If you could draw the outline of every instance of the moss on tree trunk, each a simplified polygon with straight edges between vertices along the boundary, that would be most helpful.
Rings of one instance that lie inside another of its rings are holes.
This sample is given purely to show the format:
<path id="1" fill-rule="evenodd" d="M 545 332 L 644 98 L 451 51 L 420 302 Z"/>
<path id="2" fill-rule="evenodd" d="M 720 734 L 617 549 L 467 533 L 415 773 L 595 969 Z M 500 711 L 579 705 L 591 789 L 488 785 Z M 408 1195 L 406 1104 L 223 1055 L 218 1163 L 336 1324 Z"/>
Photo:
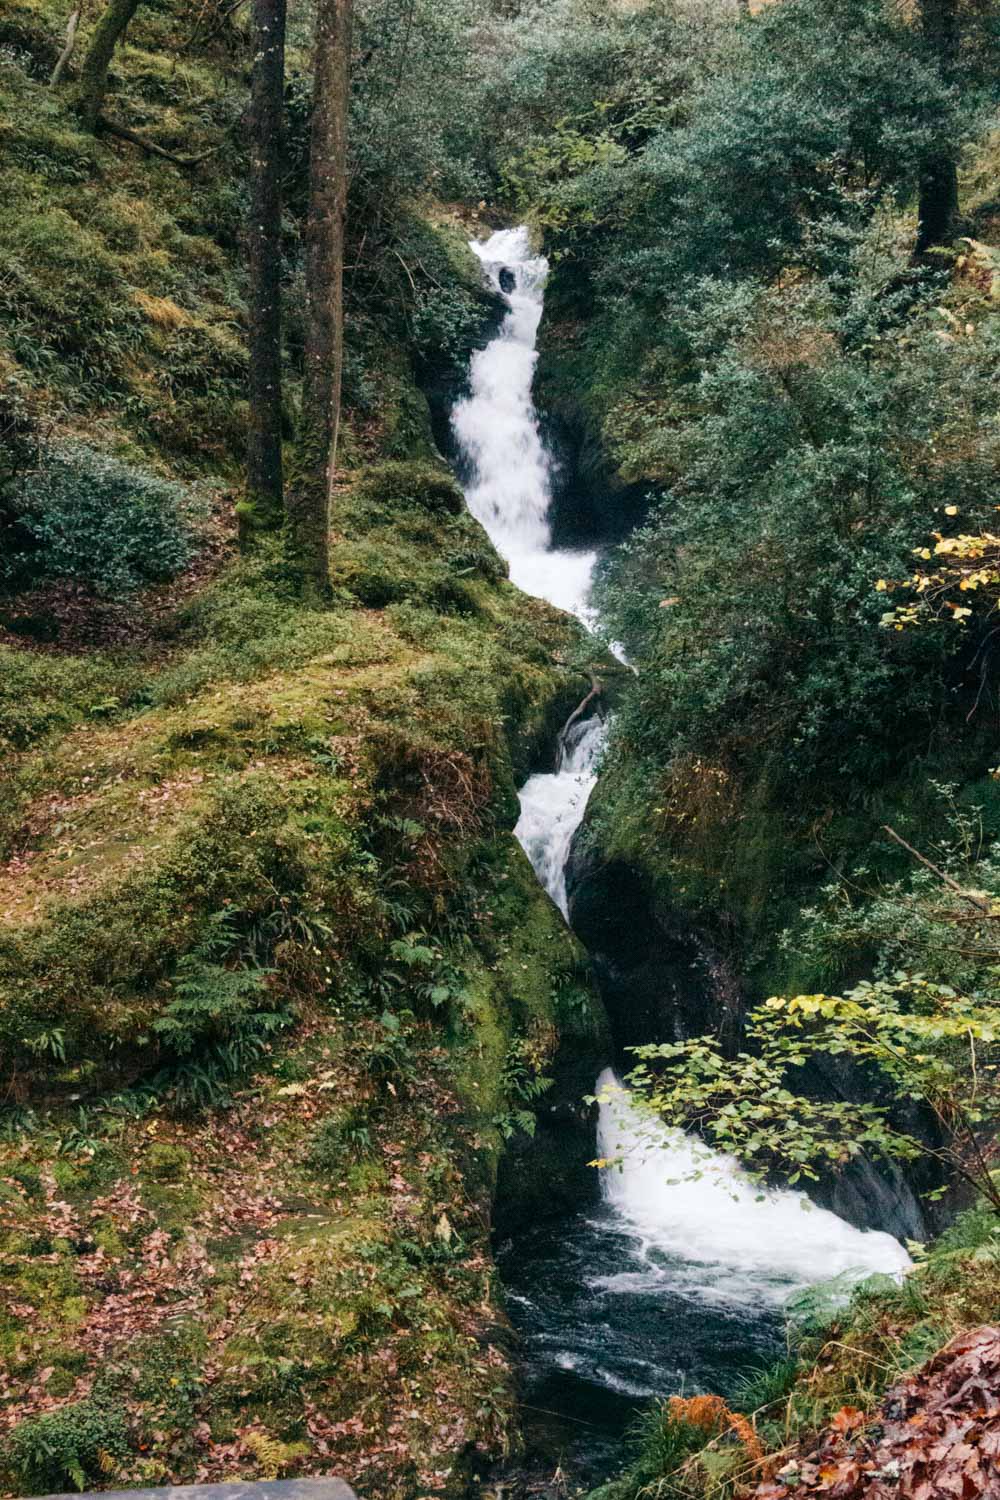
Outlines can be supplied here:
<path id="1" fill-rule="evenodd" d="M 310 154 L 310 200 L 306 236 L 306 328 L 301 419 L 294 467 L 286 503 L 290 555 L 305 595 L 325 596 L 330 584 L 328 548 L 330 500 L 335 475 L 343 356 L 343 279 L 346 206 L 346 154 L 352 0 L 319 0 L 316 19 L 313 115 Z"/>
<path id="2" fill-rule="evenodd" d="M 256 529 L 270 529 L 281 523 L 283 495 L 281 354 L 282 350 L 281 251 L 284 56 L 286 0 L 254 0 L 254 49 L 250 117 L 250 157 L 251 201 L 248 232 L 249 264 L 249 401 L 247 494 L 240 511 L 241 537 L 244 543 Z"/>
<path id="3" fill-rule="evenodd" d="M 109 0 L 97 23 L 82 66 L 77 99 L 78 112 L 85 128 L 96 133 L 107 87 L 109 67 L 116 47 L 142 0 Z"/>

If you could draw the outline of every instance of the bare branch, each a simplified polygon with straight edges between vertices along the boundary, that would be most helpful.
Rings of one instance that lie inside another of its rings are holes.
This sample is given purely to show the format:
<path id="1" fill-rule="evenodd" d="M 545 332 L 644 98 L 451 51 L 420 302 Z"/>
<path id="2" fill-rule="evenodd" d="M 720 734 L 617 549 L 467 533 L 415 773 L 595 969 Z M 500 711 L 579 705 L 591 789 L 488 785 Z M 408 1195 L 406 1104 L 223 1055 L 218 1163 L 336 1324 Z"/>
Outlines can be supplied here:
<path id="1" fill-rule="evenodd" d="M 117 123 L 102 115 L 98 119 L 99 130 L 136 145 L 148 153 L 166 160 L 183 169 L 191 168 L 215 154 L 215 147 L 194 157 L 182 158 L 124 126 Z"/>
<path id="2" fill-rule="evenodd" d="M 958 883 L 938 866 L 911 845 L 889 825 L 883 825 L 883 830 L 897 843 L 940 879 L 944 884 L 962 899 L 970 903 L 986 917 L 995 920 L 998 915 L 993 909 L 992 904 L 983 898 L 963 889 Z"/>
<path id="3" fill-rule="evenodd" d="M 78 3 L 70 15 L 67 25 L 65 44 L 59 56 L 49 80 L 49 87 L 55 87 L 59 82 L 74 49 L 82 10 L 82 6 Z"/>

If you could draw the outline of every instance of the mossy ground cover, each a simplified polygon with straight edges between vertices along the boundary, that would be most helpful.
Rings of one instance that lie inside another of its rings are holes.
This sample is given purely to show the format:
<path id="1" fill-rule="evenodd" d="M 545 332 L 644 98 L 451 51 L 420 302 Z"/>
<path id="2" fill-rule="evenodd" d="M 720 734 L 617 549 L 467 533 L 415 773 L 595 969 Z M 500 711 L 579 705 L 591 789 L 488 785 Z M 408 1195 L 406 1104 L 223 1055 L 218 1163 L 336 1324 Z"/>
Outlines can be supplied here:
<path id="1" fill-rule="evenodd" d="M 234 566 L 180 608 L 170 642 L 143 671 L 128 660 L 115 703 L 95 716 L 82 705 L 95 690 L 93 661 L 11 648 L 24 682 L 77 681 L 77 710 L 38 718 L 7 763 L 4 785 L 3 1049 L 8 1120 L 2 1149 L 6 1483 L 15 1491 L 68 1484 L 81 1471 L 89 1484 L 305 1472 L 335 1464 L 376 1494 L 447 1489 L 468 1457 L 501 1449 L 511 1436 L 510 1371 L 488 1339 L 493 1312 L 487 1233 L 490 1193 L 503 1140 L 531 1107 L 532 1087 L 566 1032 L 594 1037 L 596 1010 L 564 1003 L 566 975 L 580 975 L 580 952 L 540 891 L 511 835 L 516 772 L 589 685 L 578 627 L 509 587 L 496 557 L 442 473 L 398 464 L 363 475 L 340 501 L 345 534 L 365 515 L 365 540 L 337 548 L 338 600 L 328 611 L 304 610 L 287 590 L 276 553 Z M 371 599 L 380 523 L 388 540 L 381 609 Z"/>

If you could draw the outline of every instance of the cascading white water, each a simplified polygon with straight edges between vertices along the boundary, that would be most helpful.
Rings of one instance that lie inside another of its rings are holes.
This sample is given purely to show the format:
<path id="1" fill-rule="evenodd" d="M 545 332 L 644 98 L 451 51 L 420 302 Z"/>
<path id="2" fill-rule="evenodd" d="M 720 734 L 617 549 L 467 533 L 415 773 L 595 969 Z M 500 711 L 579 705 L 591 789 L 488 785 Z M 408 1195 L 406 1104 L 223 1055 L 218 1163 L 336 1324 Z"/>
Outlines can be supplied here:
<path id="1" fill-rule="evenodd" d="M 568 916 L 566 881 L 566 868 L 574 835 L 582 820 L 590 794 L 597 780 L 596 763 L 605 740 L 605 726 L 599 717 L 579 721 L 560 737 L 557 771 L 533 775 L 519 791 L 521 814 L 514 832 L 529 858 L 539 880 L 564 916 Z"/>
<path id="2" fill-rule="evenodd" d="M 531 392 L 537 358 L 536 343 L 548 266 L 543 256 L 533 256 L 526 227 L 498 231 L 486 240 L 470 244 L 491 284 L 509 308 L 497 336 L 472 358 L 469 377 L 470 395 L 456 404 L 451 417 L 455 438 L 473 476 L 466 490 L 467 504 L 509 564 L 511 580 L 523 589 L 587 620 L 587 606 L 596 552 L 552 550 L 548 515 L 552 496 L 552 465 L 541 439 Z"/>
<path id="3" fill-rule="evenodd" d="M 602 1158 L 622 1163 L 604 1171 L 603 1184 L 606 1200 L 629 1222 L 641 1241 L 636 1272 L 625 1272 L 608 1283 L 611 1288 L 648 1282 L 651 1290 L 668 1275 L 675 1283 L 679 1276 L 700 1299 L 756 1305 L 762 1301 L 782 1304 L 793 1290 L 827 1279 L 900 1272 L 910 1261 L 899 1241 L 884 1233 L 858 1231 L 832 1212 L 812 1206 L 797 1192 L 759 1189 L 733 1160 L 676 1131 L 660 1132 L 637 1110 L 609 1068 L 597 1080 L 600 1103 L 597 1150 Z"/>
<path id="4" fill-rule="evenodd" d="M 593 1431 L 627 1424 L 635 1400 L 694 1386 L 721 1390 L 746 1363 L 774 1356 L 779 1328 L 776 1311 L 793 1291 L 819 1280 L 900 1271 L 909 1260 L 899 1243 L 886 1234 L 864 1233 L 791 1192 L 760 1193 L 734 1161 L 677 1132 L 656 1138 L 610 1072 L 604 1072 L 595 1091 L 615 1093 L 600 1107 L 598 1152 L 623 1164 L 603 1173 L 604 1206 L 553 1237 L 544 1230 L 521 1236 L 507 1283 L 534 1371 L 530 1387 L 541 1405 L 556 1406 Z M 472 359 L 469 396 L 452 411 L 453 429 L 471 474 L 466 501 L 507 560 L 514 583 L 591 623 L 588 599 L 596 554 L 553 550 L 548 518 L 552 468 L 541 439 L 532 397 L 536 337 L 542 310 L 547 262 L 533 254 L 524 228 L 499 232 L 472 247 L 509 310 L 496 338 Z M 561 737 L 556 771 L 532 776 L 520 792 L 521 814 L 515 832 L 546 891 L 566 916 L 566 865 L 595 780 L 606 729 L 597 716 L 573 722 Z"/>

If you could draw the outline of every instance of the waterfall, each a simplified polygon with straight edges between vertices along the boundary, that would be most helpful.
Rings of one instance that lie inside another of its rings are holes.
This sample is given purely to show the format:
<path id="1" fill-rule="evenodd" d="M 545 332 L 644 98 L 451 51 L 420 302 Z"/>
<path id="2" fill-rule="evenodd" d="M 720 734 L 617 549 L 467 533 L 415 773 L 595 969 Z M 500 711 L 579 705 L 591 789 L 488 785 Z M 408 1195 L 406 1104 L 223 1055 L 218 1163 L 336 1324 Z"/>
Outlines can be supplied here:
<path id="1" fill-rule="evenodd" d="M 653 1129 L 609 1070 L 599 1080 L 598 1154 L 621 1164 L 602 1173 L 603 1206 L 553 1231 L 542 1225 L 520 1236 L 504 1275 L 516 1321 L 523 1332 L 532 1401 L 584 1427 L 622 1431 L 638 1400 L 686 1388 L 723 1390 L 748 1363 L 774 1357 L 780 1346 L 779 1310 L 792 1292 L 819 1280 L 901 1271 L 909 1256 L 888 1234 L 862 1232 L 790 1191 L 759 1191 L 734 1160 L 681 1133 Z M 499 232 L 471 246 L 508 310 L 495 339 L 471 360 L 469 395 L 452 410 L 453 429 L 468 471 L 467 504 L 508 562 L 514 583 L 591 623 L 588 599 L 596 553 L 553 550 L 549 518 L 552 473 L 531 396 L 547 263 L 531 252 L 528 232 L 520 228 Z M 606 731 L 601 717 L 573 721 L 560 737 L 555 772 L 532 775 L 520 791 L 521 812 L 515 833 L 552 901 L 567 916 L 566 865 L 593 786 Z"/>
<path id="2" fill-rule="evenodd" d="M 521 813 L 514 832 L 528 856 L 541 883 L 564 916 L 568 916 L 566 881 L 566 868 L 573 839 L 585 812 L 590 793 L 596 782 L 596 763 L 604 742 L 605 726 L 597 716 L 579 722 L 560 738 L 556 773 L 533 775 L 524 785 L 519 793 Z"/>
<path id="3" fill-rule="evenodd" d="M 705 1300 L 744 1303 L 750 1308 L 762 1301 L 781 1305 L 793 1290 L 827 1279 L 899 1272 L 910 1260 L 899 1242 L 886 1233 L 859 1231 L 831 1212 L 811 1205 L 798 1192 L 761 1189 L 748 1178 L 736 1161 L 676 1131 L 661 1131 L 636 1110 L 610 1068 L 598 1078 L 597 1091 L 601 1101 L 598 1129 L 598 1155 L 609 1160 L 621 1159 L 620 1166 L 605 1169 L 602 1180 L 605 1199 L 638 1235 L 637 1276 L 663 1280 L 662 1257 L 671 1258 L 670 1276 L 683 1276 L 691 1292 Z"/>
<path id="4" fill-rule="evenodd" d="M 473 476 L 466 490 L 467 504 L 509 564 L 511 580 L 526 593 L 541 597 L 586 621 L 589 617 L 587 605 L 596 553 L 585 551 L 552 550 L 548 515 L 552 496 L 552 464 L 542 442 L 531 391 L 537 359 L 536 343 L 548 266 L 545 258 L 532 255 L 528 231 L 523 227 L 498 232 L 483 241 L 470 244 L 490 283 L 509 308 L 497 336 L 471 359 L 468 396 L 452 409 L 452 428 L 461 453 Z"/>
<path id="5" fill-rule="evenodd" d="M 452 429 L 471 476 L 465 491 L 468 506 L 509 564 L 511 580 L 527 593 L 542 597 L 589 624 L 593 618 L 588 603 L 596 552 L 553 549 L 549 518 L 552 494 L 552 463 L 542 441 L 531 389 L 537 360 L 536 340 L 543 307 L 548 261 L 532 253 L 528 231 L 524 226 L 496 232 L 486 240 L 470 242 L 487 279 L 509 308 L 495 338 L 471 359 L 468 396 L 453 407 Z M 606 733 L 598 716 L 579 722 L 560 738 L 556 773 L 532 776 L 520 792 L 521 816 L 515 831 L 546 891 L 567 916 L 565 869 L 573 839 L 596 779 L 596 765 Z"/>

